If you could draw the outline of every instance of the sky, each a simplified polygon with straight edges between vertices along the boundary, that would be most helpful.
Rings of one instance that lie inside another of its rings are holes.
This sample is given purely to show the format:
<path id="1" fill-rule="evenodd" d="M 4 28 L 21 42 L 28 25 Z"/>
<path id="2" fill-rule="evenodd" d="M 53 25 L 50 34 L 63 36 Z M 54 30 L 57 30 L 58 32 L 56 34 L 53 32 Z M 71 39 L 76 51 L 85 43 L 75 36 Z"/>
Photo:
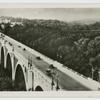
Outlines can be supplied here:
<path id="1" fill-rule="evenodd" d="M 100 8 L 0 8 L 0 16 L 8 16 L 19 17 L 33 19 L 55 19 L 63 21 L 68 21 L 66 22 L 79 20 L 86 19 L 93 19 L 100 18 Z"/>

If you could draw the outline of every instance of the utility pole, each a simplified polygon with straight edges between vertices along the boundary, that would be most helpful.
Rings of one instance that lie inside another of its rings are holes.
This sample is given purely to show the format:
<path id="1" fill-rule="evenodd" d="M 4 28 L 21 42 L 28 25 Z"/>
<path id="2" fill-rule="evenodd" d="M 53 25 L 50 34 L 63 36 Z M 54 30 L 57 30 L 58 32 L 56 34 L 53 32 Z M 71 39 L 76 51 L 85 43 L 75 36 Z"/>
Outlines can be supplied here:
<path id="1" fill-rule="evenodd" d="M 94 71 L 95 71 L 93 67 L 93 64 L 92 63 L 96 60 L 94 58 L 90 58 L 89 60 L 89 64 L 91 67 L 91 74 L 92 72 L 91 76 L 92 80 L 94 77 Z"/>
<path id="2" fill-rule="evenodd" d="M 58 74 L 58 72 L 56 66 L 55 68 L 52 64 L 48 67 L 51 69 L 51 73 L 52 83 L 51 82 L 52 89 L 53 91 L 53 86 L 55 85 L 54 81 L 56 81 L 56 90 L 58 91 L 60 89 L 59 86 L 58 82 L 59 84 L 58 77 L 59 79 Z"/>
<path id="3" fill-rule="evenodd" d="M 33 61 L 32 57 L 30 57 L 30 70 L 31 70 L 33 70 L 33 71 L 31 71 L 32 73 L 32 91 L 34 91 L 34 74 L 34 70 Z"/>
<path id="4" fill-rule="evenodd" d="M 33 70 L 32 73 L 32 91 L 34 91 L 34 76 L 35 70 L 35 66 L 33 66 L 33 60 L 31 56 L 31 70 Z"/>
<path id="5" fill-rule="evenodd" d="M 28 57 L 28 66 L 30 70 L 32 67 L 32 57 Z"/>
<path id="6" fill-rule="evenodd" d="M 55 67 L 51 64 L 49 67 L 51 71 L 50 73 L 51 73 L 52 82 L 51 83 L 51 88 L 53 91 L 53 86 L 55 85 L 54 82 L 54 71 Z"/>
<path id="7" fill-rule="evenodd" d="M 34 91 L 34 72 L 32 72 L 32 91 Z"/>
<path id="8" fill-rule="evenodd" d="M 100 68 L 98 71 L 98 79 L 99 85 L 98 90 L 100 90 Z"/>
<path id="9" fill-rule="evenodd" d="M 34 69 L 32 56 L 31 58 L 29 55 L 28 60 L 28 68 L 29 68 L 32 75 L 32 84 L 31 91 L 34 91 Z"/>
<path id="10" fill-rule="evenodd" d="M 59 78 L 58 80 L 59 77 L 57 69 L 56 70 L 56 83 L 57 81 L 56 90 L 58 91 L 60 89 L 59 86 Z"/>
<path id="11" fill-rule="evenodd" d="M 94 70 L 93 65 L 91 65 L 92 69 L 91 67 L 92 73 L 92 79 L 94 79 Z"/>

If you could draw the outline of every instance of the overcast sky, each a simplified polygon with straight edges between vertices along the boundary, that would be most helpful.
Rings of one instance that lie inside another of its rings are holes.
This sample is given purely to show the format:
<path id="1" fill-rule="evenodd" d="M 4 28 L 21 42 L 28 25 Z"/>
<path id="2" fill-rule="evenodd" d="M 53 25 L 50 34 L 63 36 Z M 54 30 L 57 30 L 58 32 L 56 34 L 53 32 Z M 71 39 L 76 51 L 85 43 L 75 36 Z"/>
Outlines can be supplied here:
<path id="1" fill-rule="evenodd" d="M 3 8 L 1 9 L 0 7 L 0 16 L 9 16 L 18 17 L 22 17 L 32 19 L 56 19 L 64 21 L 71 21 L 84 19 L 88 19 L 93 18 L 91 19 L 100 18 L 100 8 L 17 8 L 19 9 L 15 8 L 14 9 L 10 8 L 7 9 L 6 7 L 5 9 Z"/>

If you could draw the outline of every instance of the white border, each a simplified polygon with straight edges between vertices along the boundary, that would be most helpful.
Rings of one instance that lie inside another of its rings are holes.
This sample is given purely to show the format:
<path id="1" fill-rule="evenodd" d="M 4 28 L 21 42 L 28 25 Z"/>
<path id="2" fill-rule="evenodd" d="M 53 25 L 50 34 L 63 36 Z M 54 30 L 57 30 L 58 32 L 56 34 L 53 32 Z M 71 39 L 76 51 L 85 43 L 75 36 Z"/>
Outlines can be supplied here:
<path id="1" fill-rule="evenodd" d="M 42 92 L 33 92 L 35 91 L 31 92 L 33 91 L 29 91 L 27 92 L 0 92 L 0 98 L 3 97 L 1 98 L 6 98 L 10 97 L 8 98 L 14 97 L 18 98 L 22 97 L 27 98 L 34 98 L 32 97 L 39 98 L 44 98 L 42 97 L 48 98 L 46 97 L 51 98 L 66 98 L 64 97 L 71 98 L 87 98 L 85 97 L 90 98 L 100 98 L 100 91 L 96 92 L 98 91 L 68 91 L 70 92 L 66 91 L 67 92 L 63 91 L 57 91 L 59 92 L 50 91 L 46 92 L 48 91 Z"/>
<path id="2" fill-rule="evenodd" d="M 100 0 L 0 0 L 1 3 L 100 3 Z"/>
<path id="3" fill-rule="evenodd" d="M 100 8 L 100 3 L 94 3 L 96 4 L 90 3 L 76 3 L 78 4 L 72 3 L 0 3 L 0 8 Z"/>
<path id="4" fill-rule="evenodd" d="M 37 98 L 46 97 L 51 97 L 49 98 L 54 97 L 58 97 L 56 98 L 60 97 L 58 98 L 67 97 L 74 97 L 72 98 L 77 97 L 89 97 L 87 98 L 94 97 L 92 98 L 96 97 L 100 97 L 100 91 L 61 91 L 57 92 L 51 91 L 46 92 L 48 91 L 42 92 L 31 92 L 27 91 L 29 92 L 0 92 L 0 97 L 8 97 L 6 98 L 11 97 L 23 97 L 27 98 L 32 97 L 39 97 Z M 68 4 L 64 3 L 58 3 L 58 1 L 55 5 L 55 3 L 42 4 L 44 3 L 40 4 L 42 3 L 9 3 L 5 2 L 7 3 L 0 3 L 0 8 L 100 8 L 100 4 L 99 3 L 95 4 L 97 3 L 93 4 L 94 3 L 89 4 L 91 3 L 87 4 L 89 3 L 79 4 L 79 3 L 77 4 L 68 3 L 70 4 L 66 3 Z"/>

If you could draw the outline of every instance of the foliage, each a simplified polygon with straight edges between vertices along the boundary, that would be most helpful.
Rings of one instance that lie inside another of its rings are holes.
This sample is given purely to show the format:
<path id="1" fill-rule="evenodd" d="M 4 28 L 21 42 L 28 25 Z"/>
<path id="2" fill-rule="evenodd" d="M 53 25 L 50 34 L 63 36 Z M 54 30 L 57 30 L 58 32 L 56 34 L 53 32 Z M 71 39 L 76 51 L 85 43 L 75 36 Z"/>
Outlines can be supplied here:
<path id="1" fill-rule="evenodd" d="M 66 23 L 61 21 L 55 20 L 30 20 L 25 19 L 21 20 L 23 24 L 23 25 L 16 25 L 12 27 L 8 27 L 10 26 L 5 24 L 5 28 L 4 33 L 19 41 L 40 52 L 46 55 L 51 58 L 60 62 L 72 69 L 78 71 L 78 72 L 83 74 L 88 77 L 91 77 L 91 67 L 89 63 L 89 61 L 91 57 L 95 59 L 94 62 L 95 62 L 94 67 L 98 69 L 100 68 L 99 56 L 100 54 L 100 24 L 99 22 L 95 22 L 97 23 L 87 25 L 83 24 L 78 24 Z M 96 69 L 95 74 L 96 72 L 96 77 L 98 76 L 98 72 Z M 95 80 L 98 80 L 98 78 L 95 78 Z M 97 62 L 99 63 L 96 63 Z"/>

